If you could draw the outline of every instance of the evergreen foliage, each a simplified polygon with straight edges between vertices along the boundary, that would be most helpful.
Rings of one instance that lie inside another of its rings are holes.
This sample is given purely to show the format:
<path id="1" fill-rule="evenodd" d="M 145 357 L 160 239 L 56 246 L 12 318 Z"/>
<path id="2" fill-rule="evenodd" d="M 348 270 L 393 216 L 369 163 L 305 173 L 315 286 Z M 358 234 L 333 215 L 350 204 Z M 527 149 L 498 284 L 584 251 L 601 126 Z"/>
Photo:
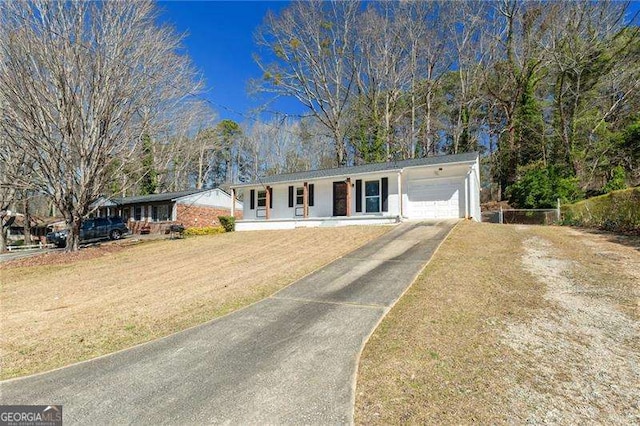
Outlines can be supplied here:
<path id="1" fill-rule="evenodd" d="M 574 177 L 568 175 L 559 168 L 555 166 L 545 166 L 542 162 L 539 162 L 523 166 L 518 169 L 519 177 L 517 181 L 508 188 L 507 195 L 510 203 L 521 208 L 553 208 L 557 206 L 557 200 L 560 199 L 561 203 L 571 203 L 583 198 L 584 194 L 578 184 L 578 180 Z"/>
<path id="2" fill-rule="evenodd" d="M 158 184 L 157 179 L 158 174 L 154 165 L 154 160 L 153 143 L 151 137 L 147 134 L 142 135 L 142 171 L 143 175 L 141 180 L 140 189 L 140 195 L 147 195 L 156 193 Z"/>

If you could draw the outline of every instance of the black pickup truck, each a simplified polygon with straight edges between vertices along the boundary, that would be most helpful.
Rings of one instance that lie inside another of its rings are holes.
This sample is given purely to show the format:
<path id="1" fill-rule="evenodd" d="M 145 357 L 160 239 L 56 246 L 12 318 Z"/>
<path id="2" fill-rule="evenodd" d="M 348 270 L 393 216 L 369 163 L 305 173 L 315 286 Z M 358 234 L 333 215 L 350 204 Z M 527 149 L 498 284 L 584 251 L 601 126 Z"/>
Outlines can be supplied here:
<path id="1" fill-rule="evenodd" d="M 107 218 L 97 218 L 87 219 L 83 221 L 80 231 L 80 242 L 86 242 L 96 241 L 104 239 L 118 240 L 125 234 L 129 233 L 129 230 L 121 217 L 116 216 Z M 48 242 L 52 243 L 61 248 L 66 246 L 67 238 L 69 233 L 68 229 L 54 232 L 48 233 L 46 237 Z"/>

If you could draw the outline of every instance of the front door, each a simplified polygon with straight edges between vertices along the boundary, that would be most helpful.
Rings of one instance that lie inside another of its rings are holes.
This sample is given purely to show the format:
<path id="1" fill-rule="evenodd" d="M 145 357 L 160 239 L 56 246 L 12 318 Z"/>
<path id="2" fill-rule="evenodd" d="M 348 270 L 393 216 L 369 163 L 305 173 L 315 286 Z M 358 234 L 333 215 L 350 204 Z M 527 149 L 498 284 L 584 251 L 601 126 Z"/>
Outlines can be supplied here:
<path id="1" fill-rule="evenodd" d="M 333 216 L 347 216 L 347 186 L 346 182 L 333 182 Z"/>

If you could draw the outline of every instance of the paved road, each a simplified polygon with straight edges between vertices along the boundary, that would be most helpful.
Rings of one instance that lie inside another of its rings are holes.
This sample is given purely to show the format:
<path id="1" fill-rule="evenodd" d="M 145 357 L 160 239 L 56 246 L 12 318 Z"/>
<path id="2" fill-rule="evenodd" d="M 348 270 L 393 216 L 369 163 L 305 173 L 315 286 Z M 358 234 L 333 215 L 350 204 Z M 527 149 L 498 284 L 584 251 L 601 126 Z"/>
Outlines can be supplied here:
<path id="1" fill-rule="evenodd" d="M 31 257 L 51 252 L 60 251 L 63 249 L 42 249 L 26 250 L 18 250 L 6 253 L 0 254 L 0 263 L 1 263 L 13 260 Z"/>
<path id="2" fill-rule="evenodd" d="M 165 338 L 118 353 L 41 375 L 0 383 L 1 403 L 63 404 L 65 424 L 163 423 L 290 424 L 351 423 L 353 414 L 353 391 L 357 358 L 367 337 L 383 315 L 414 279 L 455 222 L 404 223 L 378 239 L 306 277 L 261 302 L 222 318 Z"/>

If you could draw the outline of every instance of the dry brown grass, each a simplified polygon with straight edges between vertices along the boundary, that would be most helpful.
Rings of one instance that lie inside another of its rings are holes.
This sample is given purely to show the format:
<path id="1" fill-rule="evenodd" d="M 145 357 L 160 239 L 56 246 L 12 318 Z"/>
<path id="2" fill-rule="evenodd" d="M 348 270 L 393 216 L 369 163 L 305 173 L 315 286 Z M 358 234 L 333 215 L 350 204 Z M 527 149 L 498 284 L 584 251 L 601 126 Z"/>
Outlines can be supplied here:
<path id="1" fill-rule="evenodd" d="M 106 251 L 99 257 L 64 264 L 0 269 L 1 278 L 0 301 L 2 379 L 46 370 L 132 346 L 212 319 L 258 300 L 387 231 L 389 227 L 347 227 L 342 228 L 300 229 L 291 231 L 242 232 L 177 240 L 153 241 L 120 250 Z"/>
<path id="2" fill-rule="evenodd" d="M 640 254 L 633 244 L 621 245 L 606 237 L 592 235 L 566 228 L 463 223 L 456 228 L 434 257 L 424 272 L 384 320 L 368 342 L 361 358 L 356 393 L 356 422 L 362 424 L 421 424 L 570 423 L 593 422 L 616 423 L 633 422 L 633 395 L 637 387 L 627 385 L 638 378 L 638 338 L 617 342 L 625 332 L 623 327 L 638 327 L 637 307 L 640 281 L 633 275 L 640 260 Z M 562 304 L 564 288 L 538 274 L 526 264 L 543 260 L 557 278 L 568 277 L 573 298 L 606 313 L 615 324 L 601 325 L 591 319 L 587 321 L 595 338 L 584 338 L 585 328 L 581 318 L 587 316 L 579 305 L 573 313 Z M 593 358 L 598 352 L 608 360 L 595 368 Z M 612 380 L 622 380 L 622 386 L 606 390 Z M 605 353 L 609 346 L 619 353 Z"/>

